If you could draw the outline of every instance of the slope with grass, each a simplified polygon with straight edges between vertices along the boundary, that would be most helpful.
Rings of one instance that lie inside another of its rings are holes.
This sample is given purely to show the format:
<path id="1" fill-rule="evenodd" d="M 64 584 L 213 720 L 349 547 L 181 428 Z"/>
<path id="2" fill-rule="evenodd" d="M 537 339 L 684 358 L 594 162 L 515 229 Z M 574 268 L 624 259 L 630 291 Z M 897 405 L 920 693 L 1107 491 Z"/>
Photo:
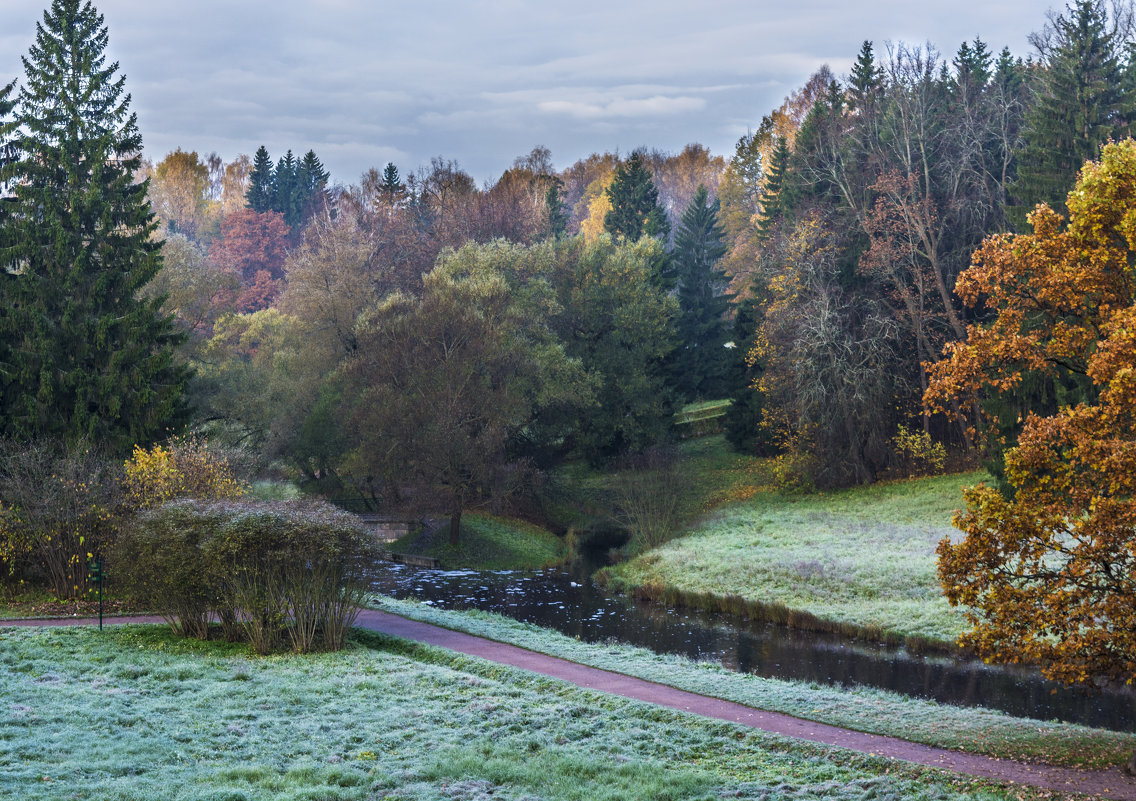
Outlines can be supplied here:
<path id="1" fill-rule="evenodd" d="M 1038 798 L 1053 796 L 1026 790 L 1002 791 L 949 774 L 797 742 L 577 688 L 550 679 L 431 648 L 361 633 L 348 650 L 334 654 L 255 658 L 241 646 L 174 639 L 163 626 L 113 628 L 0 631 L 0 695 L 7 713 L 0 720 L 0 796 L 27 799 L 277 799 L 668 799 L 769 798 L 890 799 Z"/>
<path id="2" fill-rule="evenodd" d="M 603 572 L 601 577 L 611 588 L 670 603 L 679 603 L 760 616 L 800 626 L 947 647 L 966 626 L 960 610 L 949 608 L 936 578 L 934 549 L 939 539 L 957 534 L 951 525 L 952 513 L 962 506 L 962 488 L 984 479 L 984 473 L 970 473 L 879 484 L 847 490 L 800 495 L 781 495 L 766 483 L 759 461 L 736 457 L 732 463 L 719 449 L 725 447 L 720 438 L 708 438 L 688 452 L 687 470 L 691 476 L 691 493 L 702 508 L 692 527 L 677 539 Z"/>
<path id="3" fill-rule="evenodd" d="M 566 557 L 564 542 L 550 531 L 521 520 L 482 513 L 469 512 L 463 515 L 459 542 L 455 547 L 448 543 L 449 526 L 442 526 L 426 532 L 414 532 L 390 544 L 390 550 L 396 553 L 408 553 L 437 558 L 443 567 L 489 570 L 523 569 L 537 569 L 562 563 Z"/>

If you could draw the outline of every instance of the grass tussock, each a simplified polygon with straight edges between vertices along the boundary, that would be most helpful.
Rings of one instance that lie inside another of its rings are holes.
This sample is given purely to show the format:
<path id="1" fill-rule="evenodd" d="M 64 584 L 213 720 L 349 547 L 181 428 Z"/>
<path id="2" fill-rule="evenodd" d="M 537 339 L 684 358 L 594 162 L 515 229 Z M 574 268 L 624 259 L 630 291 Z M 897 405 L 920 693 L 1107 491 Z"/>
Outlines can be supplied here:
<path id="1" fill-rule="evenodd" d="M 118 627 L 101 633 L 93 629 L 40 630 L 18 629 L 0 631 L 0 795 L 32 801 L 67 798 L 277 801 L 307 799 L 330 801 L 461 799 L 617 800 L 646 798 L 699 801 L 722 798 L 860 800 L 887 798 L 942 801 L 1044 797 L 1029 791 L 1001 791 L 985 783 L 863 755 L 798 742 L 578 688 L 518 670 L 375 634 L 358 633 L 344 652 L 258 658 L 243 645 L 178 639 L 162 627 Z"/>

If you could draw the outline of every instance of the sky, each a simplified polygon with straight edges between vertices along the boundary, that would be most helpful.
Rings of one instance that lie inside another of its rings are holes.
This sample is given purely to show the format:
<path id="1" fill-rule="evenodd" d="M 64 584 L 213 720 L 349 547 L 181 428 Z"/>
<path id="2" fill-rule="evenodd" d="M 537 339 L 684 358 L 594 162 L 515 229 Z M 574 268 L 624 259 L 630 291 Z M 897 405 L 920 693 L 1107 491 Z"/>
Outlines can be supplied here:
<path id="1" fill-rule="evenodd" d="M 118 61 L 133 101 L 148 158 L 157 161 L 175 148 L 218 153 L 227 160 L 265 144 L 274 160 L 290 148 L 299 155 L 313 148 L 339 184 L 354 184 L 367 169 L 394 162 L 402 173 L 427 165 L 434 155 L 456 160 L 481 183 L 491 180 L 538 144 L 549 148 L 559 169 L 594 151 L 627 153 L 640 146 L 674 152 L 695 141 L 729 157 L 737 140 L 825 63 L 839 76 L 846 73 L 865 39 L 873 41 L 879 55 L 889 42 L 930 43 L 949 57 L 961 43 L 979 36 L 996 52 L 1006 45 L 1016 56 L 1030 55 L 1027 36 L 1045 24 L 1046 0 L 862 0 L 858 3 L 823 0 L 651 0 L 494 0 L 96 0 L 110 32 L 109 58 Z M 0 82 L 23 75 L 20 57 L 27 52 L 49 0 L 0 0 Z"/>

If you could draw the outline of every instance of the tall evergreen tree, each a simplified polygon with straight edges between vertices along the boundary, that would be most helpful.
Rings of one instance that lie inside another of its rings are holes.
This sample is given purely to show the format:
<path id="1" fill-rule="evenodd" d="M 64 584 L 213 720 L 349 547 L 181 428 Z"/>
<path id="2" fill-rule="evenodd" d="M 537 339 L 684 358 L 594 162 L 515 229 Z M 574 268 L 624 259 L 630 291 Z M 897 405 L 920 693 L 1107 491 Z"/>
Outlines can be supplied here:
<path id="1" fill-rule="evenodd" d="M 330 176 L 321 161 L 313 150 L 309 150 L 297 164 L 296 173 L 296 200 L 294 205 L 298 213 L 294 226 L 306 222 L 315 211 L 322 207 L 326 198 L 326 187 Z"/>
<path id="2" fill-rule="evenodd" d="M 872 42 L 865 40 L 849 75 L 849 103 L 853 109 L 863 111 L 878 102 L 884 86 L 882 69 L 875 62 Z"/>
<path id="3" fill-rule="evenodd" d="M 766 174 L 761 196 L 761 206 L 757 222 L 758 238 L 763 241 L 768 240 L 777 222 L 785 210 L 782 194 L 785 181 L 785 175 L 791 155 L 787 139 L 782 136 L 777 136 Z"/>
<path id="4" fill-rule="evenodd" d="M 0 89 L 0 223 L 4 218 L 4 208 L 10 199 L 7 189 L 10 178 L 8 167 L 19 156 L 12 138 L 15 133 L 15 125 L 10 116 L 15 106 L 12 96 L 17 82 L 13 81 L 6 86 Z M 0 261 L 0 399 L 4 398 L 4 386 L 14 379 L 14 368 L 10 361 L 11 356 L 10 345 L 16 340 L 18 332 L 14 326 L 12 314 L 6 301 L 9 277 L 9 266 Z"/>
<path id="5" fill-rule="evenodd" d="M 0 433 L 23 438 L 55 437 L 73 442 L 85 439 L 117 451 L 166 436 L 186 415 L 182 392 L 188 373 L 173 357 L 178 338 L 169 319 L 159 312 L 161 298 L 141 302 L 137 293 L 161 267 L 161 245 L 151 238 L 157 224 L 147 201 L 147 183 L 135 184 L 132 177 L 140 165 L 141 139 L 117 63 L 106 65 L 107 28 L 90 2 L 55 0 L 37 28 L 35 41 L 23 62 L 26 79 L 16 103 L 14 140 L 19 157 L 2 171 L 13 195 L 0 206 L 0 299 L 12 353 L 0 384 Z"/>
<path id="6" fill-rule="evenodd" d="M 405 187 L 401 181 L 398 169 L 392 162 L 388 162 L 382 173 L 382 190 L 386 195 L 388 203 L 393 204 L 405 194 Z"/>
<path id="7" fill-rule="evenodd" d="M 265 146 L 261 145 L 256 151 L 253 162 L 253 168 L 249 176 L 249 181 L 246 199 L 249 207 L 254 211 L 261 213 L 273 210 L 276 192 L 274 168 L 272 161 Z"/>
<path id="8" fill-rule="evenodd" d="M 299 221 L 300 213 L 299 205 L 300 199 L 298 189 L 297 163 L 290 148 L 282 158 L 277 162 L 275 170 L 275 195 L 271 209 L 283 215 L 286 223 L 293 228 Z"/>
<path id="9" fill-rule="evenodd" d="M 700 185 L 683 215 L 676 236 L 672 258 L 678 277 L 678 344 L 672 359 L 674 384 L 687 400 L 722 397 L 728 390 L 729 351 L 724 347 L 730 335 L 725 316 L 731 298 L 726 292 L 728 277 L 717 265 L 726 252 L 725 235 L 718 218 L 719 202 L 717 198 L 711 203 L 705 186 Z"/>
<path id="10" fill-rule="evenodd" d="M 1136 115 L 1136 94 L 1132 83 L 1125 79 L 1124 44 L 1109 28 L 1107 6 L 1104 0 L 1078 0 L 1054 21 L 1051 46 L 1048 51 L 1037 99 L 1029 113 L 1023 134 L 1026 144 L 1018 155 L 1018 177 L 1011 191 L 1018 203 L 1011 211 L 1011 220 L 1019 231 L 1026 227 L 1026 216 L 1039 203 L 1045 202 L 1061 213 L 1066 213 L 1065 199 L 1083 163 L 1099 157 L 1100 147 L 1110 139 L 1121 139 L 1128 135 Z"/>
<path id="11" fill-rule="evenodd" d="M 563 182 L 559 177 L 551 176 L 548 182 L 548 187 L 545 197 L 549 230 L 551 237 L 559 240 L 566 232 L 568 221 L 568 214 L 564 203 L 563 192 L 564 186 Z"/>
<path id="12" fill-rule="evenodd" d="M 612 207 L 605 216 L 604 228 L 615 237 L 622 237 L 631 243 L 645 236 L 657 238 L 665 242 L 670 232 L 670 227 L 665 212 L 658 204 L 658 192 L 642 154 L 636 151 L 626 162 L 618 166 L 611 184 L 606 191 Z"/>

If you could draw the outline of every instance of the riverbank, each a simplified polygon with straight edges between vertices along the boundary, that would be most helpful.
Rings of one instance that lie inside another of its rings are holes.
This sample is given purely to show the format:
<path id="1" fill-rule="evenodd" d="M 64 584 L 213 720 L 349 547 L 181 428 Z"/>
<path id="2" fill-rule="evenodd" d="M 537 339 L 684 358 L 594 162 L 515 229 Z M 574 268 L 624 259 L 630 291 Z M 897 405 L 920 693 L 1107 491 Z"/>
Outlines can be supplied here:
<path id="1" fill-rule="evenodd" d="M 954 650 L 953 641 L 967 627 L 961 611 L 947 604 L 936 576 L 935 547 L 942 537 L 960 536 L 950 523 L 954 511 L 962 507 L 962 488 L 980 482 L 986 475 L 976 472 L 885 483 L 834 492 L 788 495 L 759 482 L 763 473 L 755 463 L 745 467 L 757 480 L 747 489 L 728 481 L 716 496 L 706 494 L 701 511 L 678 538 L 601 572 L 597 578 L 610 589 L 670 605 L 689 606 L 783 623 L 803 629 L 832 632 L 906 645 L 915 650 Z M 706 484 L 704 464 L 719 465 L 725 457 L 715 451 L 725 443 L 706 442 L 689 458 L 687 471 Z"/>
<path id="2" fill-rule="evenodd" d="M 241 645 L 177 639 L 162 626 L 126 626 L 109 629 L 0 629 L 0 694 L 13 710 L 0 739 L 0 779 L 23 799 L 52 799 L 74 795 L 118 799 L 428 799 L 445 798 L 640 799 L 783 798 L 1042 799 L 1053 794 L 1019 787 L 1004 791 L 984 782 L 867 755 L 796 741 L 576 687 L 523 671 L 381 635 L 355 632 L 347 650 L 334 654 L 257 658 Z"/>
<path id="3" fill-rule="evenodd" d="M 448 523 L 425 531 L 412 532 L 389 545 L 390 551 L 436 558 L 445 569 L 512 570 L 530 570 L 562 564 L 569 557 L 563 540 L 548 530 L 522 520 L 483 513 L 470 512 L 463 515 L 459 542 L 456 546 L 450 544 Z"/>
<path id="4" fill-rule="evenodd" d="M 1136 747 L 1136 734 L 1016 717 L 989 709 L 957 707 L 870 688 L 844 689 L 807 682 L 770 679 L 730 670 L 713 663 L 660 654 L 633 646 L 614 643 L 590 644 L 548 629 L 482 611 L 454 612 L 414 602 L 377 596 L 374 606 L 400 615 L 592 666 L 743 704 L 747 706 L 868 733 L 888 736 L 936 747 L 1006 759 L 1092 769 L 1122 766 Z"/>

